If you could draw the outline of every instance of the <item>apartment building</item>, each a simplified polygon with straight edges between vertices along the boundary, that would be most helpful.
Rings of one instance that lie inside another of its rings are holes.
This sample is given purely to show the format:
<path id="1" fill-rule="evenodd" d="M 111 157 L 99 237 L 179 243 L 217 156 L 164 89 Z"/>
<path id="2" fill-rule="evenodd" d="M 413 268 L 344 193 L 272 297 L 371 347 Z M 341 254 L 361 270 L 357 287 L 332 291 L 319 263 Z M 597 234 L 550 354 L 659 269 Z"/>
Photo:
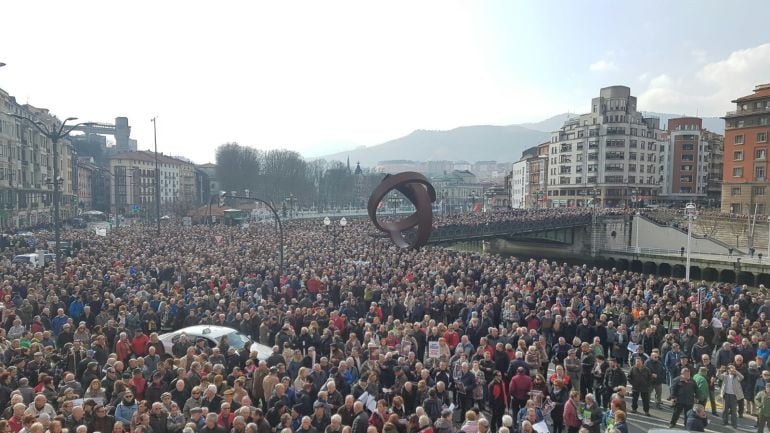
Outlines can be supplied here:
<path id="1" fill-rule="evenodd" d="M 732 101 L 736 106 L 736 110 L 728 112 L 724 117 L 725 123 L 724 156 L 721 211 L 739 214 L 767 214 L 770 203 L 770 191 L 768 179 L 768 134 L 770 130 L 770 84 L 756 85 L 753 93 Z"/>
<path id="2" fill-rule="evenodd" d="M 712 150 L 719 141 L 719 135 L 703 129 L 702 119 L 695 117 L 682 117 L 669 120 L 668 128 L 660 147 L 660 157 L 659 176 L 661 189 L 659 199 L 679 205 L 689 202 L 696 202 L 702 204 L 707 204 L 708 190 L 710 179 L 711 160 L 719 153 L 718 149 Z"/>
<path id="3" fill-rule="evenodd" d="M 620 207 L 630 204 L 631 198 L 642 199 L 657 195 L 659 189 L 658 162 L 659 144 L 662 132 L 659 118 L 644 115 L 637 110 L 637 100 L 627 86 L 613 86 L 600 89 L 599 97 L 592 99 L 591 111 L 566 121 L 562 128 L 552 134 L 548 155 L 547 194 L 549 205 L 555 207 L 579 207 L 589 205 L 595 195 L 597 205 L 609 207 Z"/>
<path id="4" fill-rule="evenodd" d="M 19 104 L 14 97 L 0 89 L 0 226 L 4 229 L 21 228 L 51 223 L 53 219 L 53 164 L 58 164 L 60 189 L 60 216 L 65 220 L 75 215 L 77 198 L 73 193 L 73 150 L 69 140 L 63 139 L 58 142 L 59 160 L 54 162 L 52 142 L 29 123 L 4 114 L 11 113 L 26 117 L 51 129 L 58 128 L 62 122 L 46 109 L 34 107 L 28 104 Z"/>
<path id="5" fill-rule="evenodd" d="M 156 202 L 155 156 L 153 152 L 145 151 L 136 151 L 116 154 L 109 158 L 110 173 L 112 178 L 111 191 L 111 204 L 115 212 L 122 215 L 138 214 L 142 216 L 152 212 Z M 160 186 L 159 191 L 161 207 L 164 213 L 175 212 L 182 206 L 189 206 L 193 204 L 197 195 L 196 188 L 196 170 L 194 164 L 180 159 L 167 156 L 160 154 L 158 158 L 158 166 L 160 173 Z"/>

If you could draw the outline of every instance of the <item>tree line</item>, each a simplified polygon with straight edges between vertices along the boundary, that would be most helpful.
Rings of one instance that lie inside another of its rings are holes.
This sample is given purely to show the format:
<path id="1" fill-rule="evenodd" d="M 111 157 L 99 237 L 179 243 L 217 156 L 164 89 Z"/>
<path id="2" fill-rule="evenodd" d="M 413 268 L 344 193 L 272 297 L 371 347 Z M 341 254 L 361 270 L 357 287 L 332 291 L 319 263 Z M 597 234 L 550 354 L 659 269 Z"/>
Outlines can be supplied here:
<path id="1" fill-rule="evenodd" d="M 384 176 L 365 169 L 360 176 L 356 176 L 355 168 L 339 161 L 327 161 L 322 159 L 307 161 L 299 153 L 288 150 L 274 150 L 264 151 L 235 143 L 225 143 L 216 149 L 216 176 L 223 190 L 242 192 L 247 189 L 253 196 L 277 203 L 286 203 L 287 198 L 294 195 L 294 209 L 319 209 L 340 208 L 349 206 L 364 207 L 371 192 Z"/>

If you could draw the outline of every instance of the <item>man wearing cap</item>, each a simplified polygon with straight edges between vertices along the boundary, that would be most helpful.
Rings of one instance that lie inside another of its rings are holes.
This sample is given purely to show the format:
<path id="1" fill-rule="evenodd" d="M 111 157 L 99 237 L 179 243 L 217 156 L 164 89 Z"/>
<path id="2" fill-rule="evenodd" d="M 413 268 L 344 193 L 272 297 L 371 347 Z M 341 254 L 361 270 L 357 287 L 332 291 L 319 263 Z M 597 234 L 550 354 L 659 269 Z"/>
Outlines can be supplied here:
<path id="1" fill-rule="evenodd" d="M 235 392 L 233 388 L 229 388 L 222 393 L 223 400 L 223 404 L 227 404 L 230 405 L 231 411 L 232 413 L 236 413 L 241 407 L 241 404 L 234 401 Z"/>
<path id="2" fill-rule="evenodd" d="M 145 392 L 145 398 L 149 404 L 161 401 L 161 395 L 167 391 L 166 385 L 162 380 L 163 378 L 161 373 L 156 371 L 152 376 L 152 381 L 147 388 Z"/>
<path id="3" fill-rule="evenodd" d="M 136 397 L 138 401 L 144 400 L 144 395 L 146 391 L 147 387 L 147 383 L 142 374 L 142 370 L 138 368 L 134 368 L 132 371 L 132 376 L 129 380 L 127 384 L 131 389 Z"/>
<path id="4" fill-rule="evenodd" d="M 89 363 L 96 361 L 94 357 L 95 355 L 95 351 L 91 349 L 85 350 L 85 357 L 78 362 L 77 366 L 76 377 L 83 377 L 83 373 L 84 373 Z"/>
<path id="5" fill-rule="evenodd" d="M 326 405 L 320 401 L 316 401 L 313 405 L 313 414 L 311 418 L 311 425 L 319 432 L 323 433 L 331 422 L 330 416 L 326 412 Z"/>
<path id="6" fill-rule="evenodd" d="M 193 423 L 196 427 L 196 430 L 198 430 L 202 427 L 206 420 L 202 416 L 203 411 L 201 407 L 192 407 L 189 411 L 189 422 Z"/>

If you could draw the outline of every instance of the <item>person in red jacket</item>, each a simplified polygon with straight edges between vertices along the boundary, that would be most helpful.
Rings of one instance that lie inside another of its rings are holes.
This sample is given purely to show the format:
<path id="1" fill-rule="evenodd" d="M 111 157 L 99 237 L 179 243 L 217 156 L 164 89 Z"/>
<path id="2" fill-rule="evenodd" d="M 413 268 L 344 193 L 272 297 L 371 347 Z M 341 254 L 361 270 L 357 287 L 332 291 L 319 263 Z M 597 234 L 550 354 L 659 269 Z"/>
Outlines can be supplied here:
<path id="1" fill-rule="evenodd" d="M 118 341 L 115 342 L 115 351 L 118 360 L 124 362 L 122 363 L 127 363 L 128 359 L 131 354 L 131 342 L 129 341 L 125 332 L 121 332 Z"/>
<path id="2" fill-rule="evenodd" d="M 513 409 L 513 413 L 517 414 L 520 409 L 525 406 L 531 390 L 533 382 L 523 367 L 517 367 L 517 374 L 512 377 L 509 386 L 509 394 L 511 398 Z"/>
<path id="3" fill-rule="evenodd" d="M 563 422 L 567 429 L 567 433 L 577 433 L 582 425 L 581 421 L 578 417 L 578 413 L 580 409 L 579 390 L 571 390 L 569 400 L 565 403 L 563 411 Z"/>
<path id="4" fill-rule="evenodd" d="M 146 353 L 146 349 L 149 341 L 149 337 L 143 333 L 142 329 L 138 329 L 135 334 L 131 341 L 131 349 L 134 354 L 139 357 L 143 357 Z"/>
<path id="5" fill-rule="evenodd" d="M 460 341 L 460 337 L 458 333 L 456 328 L 460 325 L 456 322 L 451 324 L 448 330 L 444 334 L 443 336 L 447 344 L 450 348 L 451 353 L 454 353 L 456 347 Z"/>
<path id="6" fill-rule="evenodd" d="M 489 405 L 492 413 L 491 424 L 491 431 L 496 432 L 502 425 L 502 418 L 508 405 L 508 394 L 502 375 L 501 371 L 495 371 L 493 381 L 488 385 L 490 402 Z"/>

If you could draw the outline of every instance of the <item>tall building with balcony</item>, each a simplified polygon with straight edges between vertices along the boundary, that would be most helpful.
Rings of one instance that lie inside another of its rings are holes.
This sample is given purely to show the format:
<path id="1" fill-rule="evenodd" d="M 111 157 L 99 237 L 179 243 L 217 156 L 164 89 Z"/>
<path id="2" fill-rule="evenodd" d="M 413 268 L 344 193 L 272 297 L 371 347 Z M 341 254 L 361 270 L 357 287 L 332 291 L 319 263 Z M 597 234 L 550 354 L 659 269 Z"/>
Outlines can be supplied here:
<path id="1" fill-rule="evenodd" d="M 710 180 L 710 161 L 719 153 L 719 149 L 713 149 L 719 141 L 719 135 L 703 129 L 702 119 L 695 117 L 670 118 L 667 131 L 664 135 L 664 140 L 660 145 L 660 157 L 659 176 L 661 189 L 659 198 L 666 201 L 680 205 L 689 202 L 696 202 L 702 204 L 708 204 L 708 188 Z"/>
<path id="2" fill-rule="evenodd" d="M 708 166 L 707 205 L 710 208 L 721 208 L 721 195 L 723 174 L 724 142 L 724 135 L 716 133 L 707 130 L 703 132 L 703 137 L 708 144 L 709 154 Z"/>
<path id="3" fill-rule="evenodd" d="M 156 200 L 155 158 L 154 153 L 147 151 L 137 151 L 116 154 L 109 159 L 112 182 L 111 187 L 111 198 L 113 210 L 121 215 L 129 215 L 134 214 L 139 217 L 152 214 Z M 160 173 L 160 203 L 162 212 L 183 215 L 187 212 L 194 202 L 195 198 L 196 173 L 194 164 L 183 160 L 163 155 L 158 155 L 158 166 Z"/>
<path id="4" fill-rule="evenodd" d="M 77 198 L 73 193 L 73 150 L 69 140 L 63 139 L 58 142 L 59 160 L 54 162 L 52 142 L 28 122 L 21 121 L 4 113 L 10 113 L 21 115 L 52 129 L 60 126 L 61 122 L 46 109 L 34 107 L 27 104 L 19 104 L 14 97 L 0 89 L 0 225 L 3 229 L 22 228 L 51 223 L 53 219 L 53 176 L 54 164 L 58 164 L 60 179 L 60 195 L 61 219 L 65 220 L 75 215 Z"/>
<path id="5" fill-rule="evenodd" d="M 658 164 L 659 143 L 663 132 L 660 128 L 660 120 L 655 117 L 645 116 L 637 110 L 637 101 L 627 86 L 613 86 L 600 89 L 600 96 L 592 99 L 591 112 L 567 120 L 561 129 L 553 133 L 549 146 L 547 182 L 547 193 L 549 205 L 555 207 L 580 207 L 589 205 L 595 196 L 597 205 L 612 207 L 628 205 L 632 198 L 644 198 L 655 196 L 659 189 Z"/>
<path id="6" fill-rule="evenodd" d="M 550 142 L 548 142 L 526 149 L 522 154 L 522 158 L 513 164 L 511 180 L 511 208 L 532 209 L 546 207 L 548 202 L 547 195 L 547 171 L 548 157 Z"/>
<path id="7" fill-rule="evenodd" d="M 736 111 L 727 112 L 724 118 L 725 122 L 724 159 L 722 191 L 722 211 L 738 214 L 767 214 L 770 203 L 770 191 L 768 179 L 768 134 L 770 130 L 770 84 L 756 85 L 753 93 L 732 101 L 736 106 Z"/>

